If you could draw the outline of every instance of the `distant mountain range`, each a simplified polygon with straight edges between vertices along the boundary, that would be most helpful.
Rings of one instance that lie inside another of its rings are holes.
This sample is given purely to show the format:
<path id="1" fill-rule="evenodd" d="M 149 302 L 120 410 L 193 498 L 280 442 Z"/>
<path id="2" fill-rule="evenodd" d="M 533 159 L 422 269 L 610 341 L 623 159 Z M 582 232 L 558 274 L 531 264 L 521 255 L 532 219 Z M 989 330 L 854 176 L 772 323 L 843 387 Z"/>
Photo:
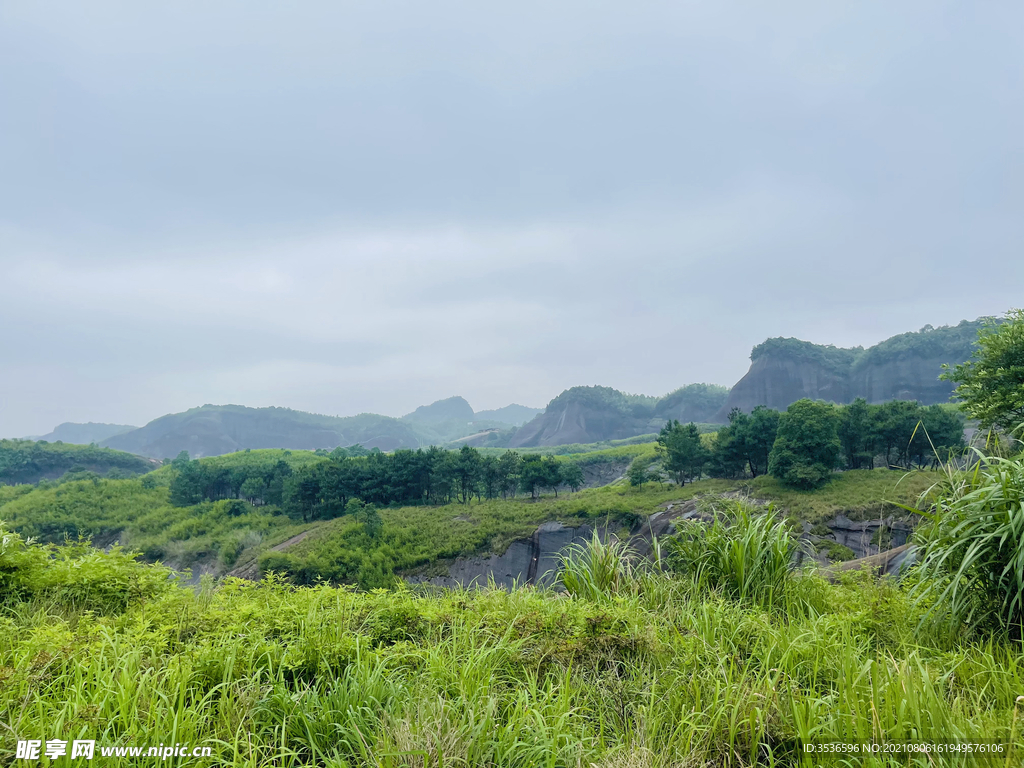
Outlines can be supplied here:
<path id="1" fill-rule="evenodd" d="M 447 443 L 487 429 L 511 431 L 543 411 L 519 405 L 475 413 L 465 398 L 454 397 L 419 408 L 401 419 L 373 414 L 362 414 L 350 417 L 334 417 L 274 407 L 253 408 L 237 405 L 208 405 L 161 417 L 140 428 L 120 425 L 65 423 L 40 439 L 55 442 L 90 444 L 94 442 L 102 446 L 154 458 L 172 458 L 184 450 L 194 457 L 220 455 L 250 448 L 331 449 L 355 444 L 389 450 Z"/>
<path id="2" fill-rule="evenodd" d="M 662 397 L 629 395 L 608 387 L 582 386 L 565 390 L 541 410 L 514 404 L 500 409 L 476 412 L 463 397 L 452 397 L 420 407 L 399 419 L 370 413 L 349 417 L 325 416 L 282 408 L 252 408 L 236 405 L 208 405 L 159 418 L 140 428 L 123 425 L 65 423 L 41 439 L 71 443 L 92 443 L 154 458 L 174 457 L 183 449 L 194 457 L 218 455 L 248 448 L 328 449 L 356 444 L 388 450 L 436 445 L 472 444 L 514 448 L 600 442 L 656 432 L 668 419 L 723 424 L 733 407 L 748 412 L 759 404 L 782 410 L 801 397 L 847 403 L 860 396 L 873 403 L 902 398 L 928 404 L 948 401 L 953 387 L 938 378 L 943 363 L 957 364 L 970 358 L 982 319 L 897 335 L 869 348 L 844 349 L 787 338 L 771 338 L 752 349 L 750 370 L 732 389 L 710 384 L 691 384 Z"/>
<path id="3" fill-rule="evenodd" d="M 953 384 L 938 379 L 944 363 L 959 364 L 971 357 L 982 319 L 939 328 L 926 326 L 919 331 L 897 335 L 871 347 L 846 349 L 788 338 L 771 338 L 752 349 L 750 370 L 731 390 L 710 385 L 690 385 L 659 399 L 628 395 L 605 387 L 576 387 L 565 391 L 549 403 L 544 413 L 517 431 L 507 444 L 511 447 L 528 447 L 597 442 L 655 432 L 669 419 L 724 424 L 733 407 L 749 413 L 758 404 L 781 410 L 803 397 L 847 404 L 860 396 L 873 404 L 895 399 L 915 400 L 923 404 L 949 402 Z"/>
<path id="4" fill-rule="evenodd" d="M 78 423 L 66 422 L 56 427 L 52 432 L 42 436 L 29 438 L 38 441 L 56 442 L 60 441 L 66 443 L 87 445 L 93 443 L 99 443 L 111 437 L 137 429 L 135 426 L 100 423 Z"/>

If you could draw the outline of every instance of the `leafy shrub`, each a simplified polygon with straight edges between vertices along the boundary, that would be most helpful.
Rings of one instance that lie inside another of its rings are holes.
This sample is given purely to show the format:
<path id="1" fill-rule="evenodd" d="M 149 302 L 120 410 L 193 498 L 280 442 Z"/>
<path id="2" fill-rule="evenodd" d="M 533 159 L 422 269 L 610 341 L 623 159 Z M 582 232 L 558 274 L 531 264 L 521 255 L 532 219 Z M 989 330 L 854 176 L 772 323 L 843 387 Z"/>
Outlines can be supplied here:
<path id="1" fill-rule="evenodd" d="M 45 553 L 40 547 L 31 547 L 17 534 L 0 527 L 0 602 L 7 600 L 12 601 L 22 599 L 32 592 L 35 582 L 39 579 L 47 561 Z"/>
<path id="2" fill-rule="evenodd" d="M 259 561 L 259 569 L 261 574 L 266 574 L 272 572 L 287 575 L 296 570 L 296 561 L 292 556 L 283 552 L 270 551 L 260 556 Z"/>
<path id="3" fill-rule="evenodd" d="M 77 610 L 91 610 L 103 613 L 118 612 L 139 601 L 157 596 L 168 588 L 170 572 L 164 568 L 145 565 L 136 561 L 135 554 L 116 547 L 107 552 L 98 551 L 86 540 L 61 546 L 36 544 L 22 540 L 20 536 L 0 528 L 0 602 L 39 598 L 52 601 L 58 605 Z"/>
<path id="4" fill-rule="evenodd" d="M 830 540 L 816 542 L 815 549 L 819 552 L 824 551 L 829 560 L 833 562 L 843 562 L 855 559 L 856 555 L 854 551 L 846 546 Z"/>

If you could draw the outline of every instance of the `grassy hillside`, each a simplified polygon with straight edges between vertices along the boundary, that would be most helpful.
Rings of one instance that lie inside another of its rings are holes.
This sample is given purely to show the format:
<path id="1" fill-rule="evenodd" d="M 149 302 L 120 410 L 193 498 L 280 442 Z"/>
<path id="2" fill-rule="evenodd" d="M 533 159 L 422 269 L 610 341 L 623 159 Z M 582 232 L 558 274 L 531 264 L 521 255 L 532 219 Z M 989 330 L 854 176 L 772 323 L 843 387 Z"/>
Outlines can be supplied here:
<path id="1" fill-rule="evenodd" d="M 526 498 L 477 502 L 439 507 L 409 507 L 381 510 L 384 526 L 380 537 L 372 539 L 364 533 L 362 525 L 348 516 L 319 525 L 313 534 L 284 553 L 263 554 L 261 571 L 278 570 L 299 583 L 313 584 L 318 578 L 354 583 L 369 588 L 392 584 L 392 574 L 460 557 L 503 552 L 514 539 L 528 537 L 542 522 L 557 521 L 567 524 L 599 523 L 628 528 L 655 513 L 666 504 L 706 494 L 742 493 L 758 500 L 773 502 L 794 521 L 820 522 L 842 513 L 854 519 L 866 519 L 903 513 L 894 503 L 912 504 L 942 477 L 936 472 L 917 472 L 907 475 L 887 470 L 861 470 L 838 474 L 833 482 L 816 491 L 797 491 L 784 488 L 770 476 L 747 481 L 707 480 L 679 487 L 651 483 L 640 489 L 621 484 L 533 500 Z"/>
<path id="2" fill-rule="evenodd" d="M 293 521 L 275 508 L 256 508 L 236 500 L 209 502 L 187 507 L 176 507 L 169 504 L 167 487 L 142 480 L 93 480 L 66 483 L 53 488 L 37 489 L 0 505 L 0 517 L 10 529 L 43 542 L 60 543 L 66 538 L 88 537 L 103 546 L 116 541 L 139 552 L 148 561 L 167 561 L 180 568 L 203 562 L 220 561 L 228 567 L 234 564 L 234 557 L 246 547 L 257 548 L 265 543 L 272 544 L 298 531 Z"/>
<path id="3" fill-rule="evenodd" d="M 56 479 L 69 472 L 91 472 L 102 475 L 128 476 L 145 473 L 157 467 L 158 463 L 124 452 L 88 445 L 78 445 L 5 439 L 0 441 L 0 485 L 25 483 L 33 484 L 45 479 Z"/>
<path id="4" fill-rule="evenodd" d="M 196 590 L 179 587 L 160 569 L 138 565 L 116 551 L 107 555 L 78 548 L 46 551 L 0 535 L 0 724 L 0 764 L 14 764 L 15 739 L 95 739 L 97 764 L 123 764 L 101 756 L 100 748 L 153 746 L 170 742 L 211 748 L 207 764 L 242 768 L 470 766 L 649 768 L 692 765 L 725 767 L 963 765 L 963 758 L 922 755 L 802 755 L 801 743 L 988 742 L 1001 746 L 995 760 L 975 759 L 969 765 L 1020 766 L 1024 712 L 1015 700 L 1024 689 L 1024 655 L 1019 643 L 970 638 L 924 616 L 902 586 L 852 575 L 835 585 L 807 575 L 794 578 L 787 601 L 765 607 L 706 588 L 682 572 L 628 571 L 616 582 L 592 593 L 560 594 L 544 590 L 419 592 L 406 588 L 368 593 L 320 586 L 294 588 L 276 581 L 228 583 Z"/>
<path id="5" fill-rule="evenodd" d="M 513 539 L 530 535 L 539 523 L 556 520 L 564 523 L 606 521 L 626 526 L 655 512 L 664 503 L 708 493 L 738 492 L 777 503 L 796 519 L 824 520 L 841 511 L 853 517 L 875 517 L 895 511 L 885 500 L 909 504 L 938 478 L 935 473 L 917 472 L 907 475 L 887 470 L 843 472 L 821 490 L 805 492 L 786 489 L 769 476 L 746 481 L 706 480 L 684 486 L 649 484 L 637 490 L 621 484 L 532 500 L 524 497 L 433 507 L 415 506 L 379 510 L 384 523 L 380 537 L 371 539 L 350 515 L 304 526 L 272 506 L 254 506 L 234 498 L 178 507 L 170 503 L 168 486 L 176 469 L 167 465 L 139 479 L 118 480 L 94 478 L 43 488 L 0 488 L 0 519 L 16 532 L 51 543 L 86 536 L 103 545 L 116 541 L 140 551 L 147 560 L 168 562 L 179 568 L 195 566 L 222 571 L 263 558 L 263 566 L 287 572 L 297 581 L 311 583 L 320 577 L 369 587 L 390 584 L 394 573 L 455 557 L 503 551 Z M 314 452 L 264 449 L 247 451 L 200 460 L 207 467 L 233 469 L 269 466 L 281 461 L 296 469 L 325 460 Z M 590 470 L 605 464 L 624 469 L 636 456 L 655 457 L 653 443 L 615 445 L 614 448 L 556 456 L 559 462 L 575 462 Z M 309 537 L 286 552 L 269 554 L 270 548 L 304 531 Z"/>
<path id="6" fill-rule="evenodd" d="M 651 483 L 639 489 L 620 484 L 535 500 L 524 498 L 478 502 L 440 507 L 407 507 L 380 511 L 385 525 L 379 539 L 372 540 L 363 533 L 362 526 L 347 516 L 319 525 L 314 533 L 287 552 L 263 556 L 263 571 L 277 569 L 302 583 L 311 583 L 320 577 L 372 587 L 391 583 L 390 574 L 452 558 L 504 551 L 513 540 L 531 535 L 538 525 L 551 520 L 569 524 L 598 522 L 627 527 L 652 515 L 666 504 L 708 494 L 742 493 L 758 500 L 770 501 L 795 522 L 820 522 L 842 513 L 854 519 L 868 519 L 903 513 L 895 504 L 911 504 L 942 478 L 940 473 L 923 471 L 907 474 L 885 470 L 860 470 L 838 474 L 827 486 L 811 492 L 786 489 L 769 476 L 746 481 L 706 480 L 681 487 Z"/>

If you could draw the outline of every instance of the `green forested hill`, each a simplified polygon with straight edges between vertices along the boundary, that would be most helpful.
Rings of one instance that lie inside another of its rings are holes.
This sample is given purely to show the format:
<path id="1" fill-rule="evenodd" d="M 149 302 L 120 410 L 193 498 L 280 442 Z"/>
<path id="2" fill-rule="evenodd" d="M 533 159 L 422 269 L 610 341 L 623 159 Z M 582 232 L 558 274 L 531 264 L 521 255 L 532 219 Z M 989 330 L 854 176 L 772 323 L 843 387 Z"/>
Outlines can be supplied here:
<path id="1" fill-rule="evenodd" d="M 256 408 L 234 405 L 205 405 L 185 412 L 163 416 L 138 429 L 106 440 L 103 445 L 156 458 L 174 457 L 183 450 L 194 456 L 215 456 L 245 449 L 276 448 L 310 450 L 320 448 L 328 449 L 356 444 L 390 450 L 400 447 L 418 447 L 420 438 L 413 426 L 399 419 L 370 414 L 341 418 L 274 407 Z"/>
<path id="2" fill-rule="evenodd" d="M 311 450 L 360 445 L 385 451 L 442 444 L 489 427 L 507 427 L 500 421 L 476 420 L 470 407 L 462 398 L 452 398 L 420 409 L 402 419 L 367 413 L 349 417 L 338 417 L 274 407 L 254 408 L 236 405 L 205 405 L 180 413 L 165 415 L 140 428 L 108 438 L 102 445 L 154 458 L 172 458 L 184 450 L 194 457 L 223 455 L 247 449 L 276 449 Z"/>
<path id="3" fill-rule="evenodd" d="M 158 467 L 159 463 L 125 452 L 88 445 L 79 445 L 18 440 L 0 440 L 0 484 L 36 483 L 43 479 L 56 479 L 69 472 L 87 471 L 103 475 L 115 474 L 132 475 L 144 473 Z"/>
<path id="4" fill-rule="evenodd" d="M 900 359 L 946 357 L 962 361 L 969 358 L 976 342 L 978 331 L 989 318 L 980 318 L 972 321 L 965 320 L 954 326 L 945 326 L 937 328 L 926 326 L 920 330 L 896 335 L 866 349 L 862 347 L 846 348 L 817 344 L 793 338 L 770 338 L 754 347 L 750 356 L 751 362 L 765 356 L 787 357 L 820 364 L 829 369 L 844 373 L 853 373 L 866 366 L 883 365 Z"/>

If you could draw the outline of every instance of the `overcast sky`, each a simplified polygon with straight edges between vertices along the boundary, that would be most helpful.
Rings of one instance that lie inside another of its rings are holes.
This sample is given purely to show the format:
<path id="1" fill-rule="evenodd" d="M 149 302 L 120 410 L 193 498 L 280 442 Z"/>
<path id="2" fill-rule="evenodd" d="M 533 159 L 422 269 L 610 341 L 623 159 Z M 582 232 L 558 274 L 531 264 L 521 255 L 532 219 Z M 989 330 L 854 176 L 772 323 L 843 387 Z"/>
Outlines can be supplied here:
<path id="1" fill-rule="evenodd" d="M 0 437 L 45 433 L 61 421 L 143 422 L 204 403 L 277 405 L 341 416 L 366 411 L 395 415 L 457 393 L 479 410 L 515 402 L 538 407 L 573 384 L 602 384 L 659 395 L 696 380 L 731 385 L 747 370 L 750 347 L 772 335 L 842 345 L 869 345 L 897 333 L 1001 312 L 1024 301 L 1024 2 L 1010 2 L 514 2 L 73 2 L 0 2 Z"/>

